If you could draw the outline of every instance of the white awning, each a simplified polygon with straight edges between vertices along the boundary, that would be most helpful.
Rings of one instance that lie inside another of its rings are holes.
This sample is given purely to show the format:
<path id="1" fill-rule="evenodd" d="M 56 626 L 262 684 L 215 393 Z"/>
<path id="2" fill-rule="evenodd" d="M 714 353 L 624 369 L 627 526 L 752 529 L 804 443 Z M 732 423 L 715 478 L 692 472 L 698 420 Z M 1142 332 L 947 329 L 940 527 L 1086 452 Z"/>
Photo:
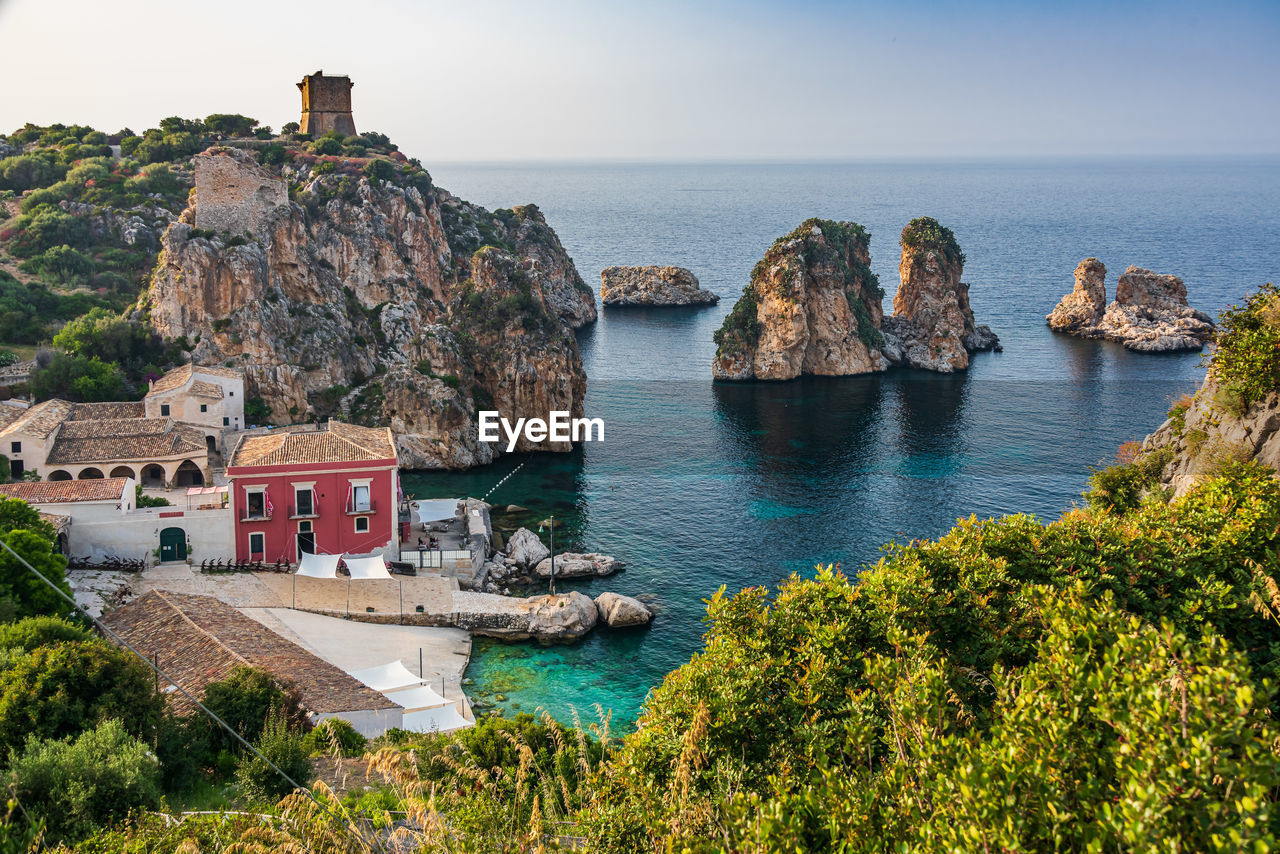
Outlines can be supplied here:
<path id="1" fill-rule="evenodd" d="M 431 688 L 423 685 L 405 690 L 381 692 L 389 699 L 407 710 L 414 710 L 438 707 L 450 702 Z"/>
<path id="2" fill-rule="evenodd" d="M 416 513 L 418 523 L 429 524 L 433 522 L 455 519 L 459 499 L 435 499 L 417 501 Z"/>
<path id="3" fill-rule="evenodd" d="M 383 692 L 414 687 L 421 685 L 421 679 L 406 668 L 400 660 L 395 660 L 386 664 L 357 671 L 349 671 L 349 675 L 376 691 Z"/>
<path id="4" fill-rule="evenodd" d="M 346 556 L 344 560 L 353 580 L 362 579 L 384 579 L 392 577 L 381 554 L 375 556 L 359 558 Z"/>
<path id="5" fill-rule="evenodd" d="M 338 564 L 342 557 L 341 555 L 316 554 L 303 552 L 296 574 L 302 576 L 321 578 L 336 578 Z"/>
<path id="6" fill-rule="evenodd" d="M 437 732 L 442 733 L 473 726 L 475 722 L 466 720 L 458 713 L 454 704 L 408 713 L 403 716 L 402 729 L 413 732 Z"/>
<path id="7" fill-rule="evenodd" d="M 225 484 L 221 486 L 188 487 L 186 492 L 187 496 L 217 494 L 228 493 L 229 489 Z"/>

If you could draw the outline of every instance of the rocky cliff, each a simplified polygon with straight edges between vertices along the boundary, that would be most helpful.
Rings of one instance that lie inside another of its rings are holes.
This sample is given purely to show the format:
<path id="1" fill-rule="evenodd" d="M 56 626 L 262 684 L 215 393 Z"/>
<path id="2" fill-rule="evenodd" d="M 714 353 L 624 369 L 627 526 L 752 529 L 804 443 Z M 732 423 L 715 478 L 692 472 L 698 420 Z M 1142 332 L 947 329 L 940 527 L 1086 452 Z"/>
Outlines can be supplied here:
<path id="1" fill-rule="evenodd" d="M 902 233 L 901 281 L 892 318 L 883 318 L 883 292 L 869 266 L 868 234 L 859 224 L 812 219 L 776 242 L 753 271 L 751 281 L 715 336 L 717 352 L 713 362 L 713 377 L 723 380 L 787 380 L 803 374 L 851 375 L 885 370 L 893 364 L 946 372 L 967 368 L 971 351 L 998 349 L 998 340 L 988 327 L 976 325 L 968 301 L 968 286 L 960 281 L 964 259 L 952 232 L 928 217 L 913 220 Z"/>
<path id="2" fill-rule="evenodd" d="M 698 279 L 691 271 L 679 266 L 611 266 L 601 270 L 601 303 L 606 306 L 669 306 L 712 305 L 718 303 L 720 297 L 712 292 L 701 289 Z"/>
<path id="3" fill-rule="evenodd" d="M 1105 266 L 1097 258 L 1085 258 L 1075 270 L 1075 286 L 1045 319 L 1052 330 L 1087 338 L 1111 340 L 1137 352 L 1163 352 L 1200 349 L 1212 339 L 1214 326 L 1209 316 L 1188 306 L 1186 288 L 1181 278 L 1131 266 L 1118 278 L 1115 301 L 1106 305 Z"/>
<path id="4" fill-rule="evenodd" d="M 459 468 L 491 461 L 499 446 L 477 442 L 476 410 L 497 409 L 509 418 L 543 416 L 553 408 L 581 414 L 585 379 L 572 329 L 596 318 L 594 298 L 536 206 L 492 213 L 457 198 L 403 169 L 324 169 L 325 163 L 298 158 L 275 169 L 261 167 L 249 151 L 215 148 L 196 158 L 197 183 L 188 208 L 162 237 L 162 251 L 140 309 L 163 337 L 186 337 L 194 361 L 232 364 L 245 371 L 249 395 L 262 397 L 277 424 L 340 413 L 355 422 L 388 424 L 397 433 L 403 465 L 424 468 Z M 192 223 L 232 223 L 242 231 L 193 229 Z M 522 442 L 518 450 L 569 450 L 548 442 L 532 446 Z M 217 183 L 201 183 L 201 174 L 219 177 Z"/>

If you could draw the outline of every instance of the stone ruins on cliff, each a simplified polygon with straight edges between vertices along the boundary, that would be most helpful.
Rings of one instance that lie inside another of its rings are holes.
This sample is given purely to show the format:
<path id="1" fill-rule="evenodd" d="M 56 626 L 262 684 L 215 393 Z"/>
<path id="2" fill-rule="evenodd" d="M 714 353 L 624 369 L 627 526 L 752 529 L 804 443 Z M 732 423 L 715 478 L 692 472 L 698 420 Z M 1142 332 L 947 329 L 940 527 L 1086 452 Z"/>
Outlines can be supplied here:
<path id="1" fill-rule="evenodd" d="M 348 76 L 325 76 L 321 70 L 305 77 L 297 85 L 302 97 L 302 110 L 299 132 L 317 137 L 333 130 L 345 137 L 356 135 L 351 103 L 351 89 L 354 85 Z"/>
<path id="2" fill-rule="evenodd" d="M 328 172 L 304 152 L 278 167 L 263 166 L 249 150 L 214 148 L 196 157 L 196 185 L 187 209 L 163 234 L 161 254 L 138 310 L 165 339 L 186 338 L 194 362 L 232 365 L 245 373 L 248 396 L 262 399 L 273 423 L 283 424 L 333 416 L 358 423 L 389 425 L 396 434 L 401 464 L 411 468 L 461 468 L 491 462 L 502 448 L 477 441 L 476 411 L 494 408 L 511 420 L 562 410 L 581 417 L 586 380 L 572 329 L 597 319 L 594 295 L 538 209 L 531 205 L 492 213 L 433 186 L 424 170 L 385 158 L 353 159 Z M 522 435 L 517 450 L 570 450 L 569 443 L 531 443 Z"/>
<path id="3" fill-rule="evenodd" d="M 1209 315 L 1188 307 L 1186 287 L 1180 278 L 1131 266 L 1118 278 L 1115 301 L 1107 306 L 1105 286 L 1106 268 L 1100 260 L 1091 257 L 1083 260 L 1075 270 L 1075 287 L 1046 318 L 1048 325 L 1055 331 L 1092 339 L 1103 339 L 1123 344 L 1128 349 L 1140 352 L 1163 352 L 1200 349 L 1213 338 L 1214 325 Z"/>
<path id="4" fill-rule="evenodd" d="M 903 232 L 902 278 L 892 318 L 883 318 L 883 291 L 869 265 L 869 237 L 861 225 L 812 219 L 775 243 L 753 270 L 752 278 L 715 337 L 717 349 L 712 374 L 718 380 L 787 380 L 802 375 L 849 375 L 883 371 L 895 364 L 946 372 L 967 368 L 970 352 L 1000 348 L 989 327 L 975 325 L 968 299 L 968 286 L 960 281 L 964 260 L 951 232 L 928 218 L 915 220 Z"/>
<path id="5" fill-rule="evenodd" d="M 611 266 L 601 270 L 601 303 L 606 306 L 671 306 L 712 305 L 718 303 L 720 297 L 712 292 L 701 289 L 698 279 L 691 271 L 680 267 L 651 265 L 647 266 Z"/>

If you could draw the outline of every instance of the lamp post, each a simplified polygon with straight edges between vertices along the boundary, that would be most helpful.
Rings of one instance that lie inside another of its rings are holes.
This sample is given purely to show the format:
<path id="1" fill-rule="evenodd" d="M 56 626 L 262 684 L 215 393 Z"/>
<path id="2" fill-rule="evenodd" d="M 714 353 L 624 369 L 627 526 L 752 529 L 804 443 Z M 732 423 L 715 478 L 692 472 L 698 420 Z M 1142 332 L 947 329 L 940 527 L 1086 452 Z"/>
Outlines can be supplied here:
<path id="1" fill-rule="evenodd" d="M 549 518 L 539 525 L 539 534 L 543 531 L 544 523 L 549 528 L 550 534 L 551 567 L 550 578 L 550 594 L 555 595 L 555 551 L 554 540 L 555 518 L 552 514 Z"/>

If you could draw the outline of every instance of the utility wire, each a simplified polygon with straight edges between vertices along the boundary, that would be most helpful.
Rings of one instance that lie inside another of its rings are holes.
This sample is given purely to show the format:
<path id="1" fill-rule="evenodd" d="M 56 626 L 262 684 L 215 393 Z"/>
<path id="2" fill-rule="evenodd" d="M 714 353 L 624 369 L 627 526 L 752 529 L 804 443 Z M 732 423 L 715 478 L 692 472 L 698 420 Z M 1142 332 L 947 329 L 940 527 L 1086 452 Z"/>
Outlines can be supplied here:
<path id="1" fill-rule="evenodd" d="M 296 790 L 300 790 L 318 807 L 341 824 L 346 824 L 348 828 L 361 843 L 368 844 L 368 841 L 355 834 L 350 825 L 318 799 L 310 789 L 301 785 L 275 763 L 263 754 L 240 734 L 160 668 L 97 618 L 91 615 L 66 593 L 9 546 L 5 540 L 0 537 L 0 546 L 76 610 L 87 618 L 101 631 L 117 644 L 127 649 L 192 702 L 196 707 L 257 757 L 266 763 Z"/>

